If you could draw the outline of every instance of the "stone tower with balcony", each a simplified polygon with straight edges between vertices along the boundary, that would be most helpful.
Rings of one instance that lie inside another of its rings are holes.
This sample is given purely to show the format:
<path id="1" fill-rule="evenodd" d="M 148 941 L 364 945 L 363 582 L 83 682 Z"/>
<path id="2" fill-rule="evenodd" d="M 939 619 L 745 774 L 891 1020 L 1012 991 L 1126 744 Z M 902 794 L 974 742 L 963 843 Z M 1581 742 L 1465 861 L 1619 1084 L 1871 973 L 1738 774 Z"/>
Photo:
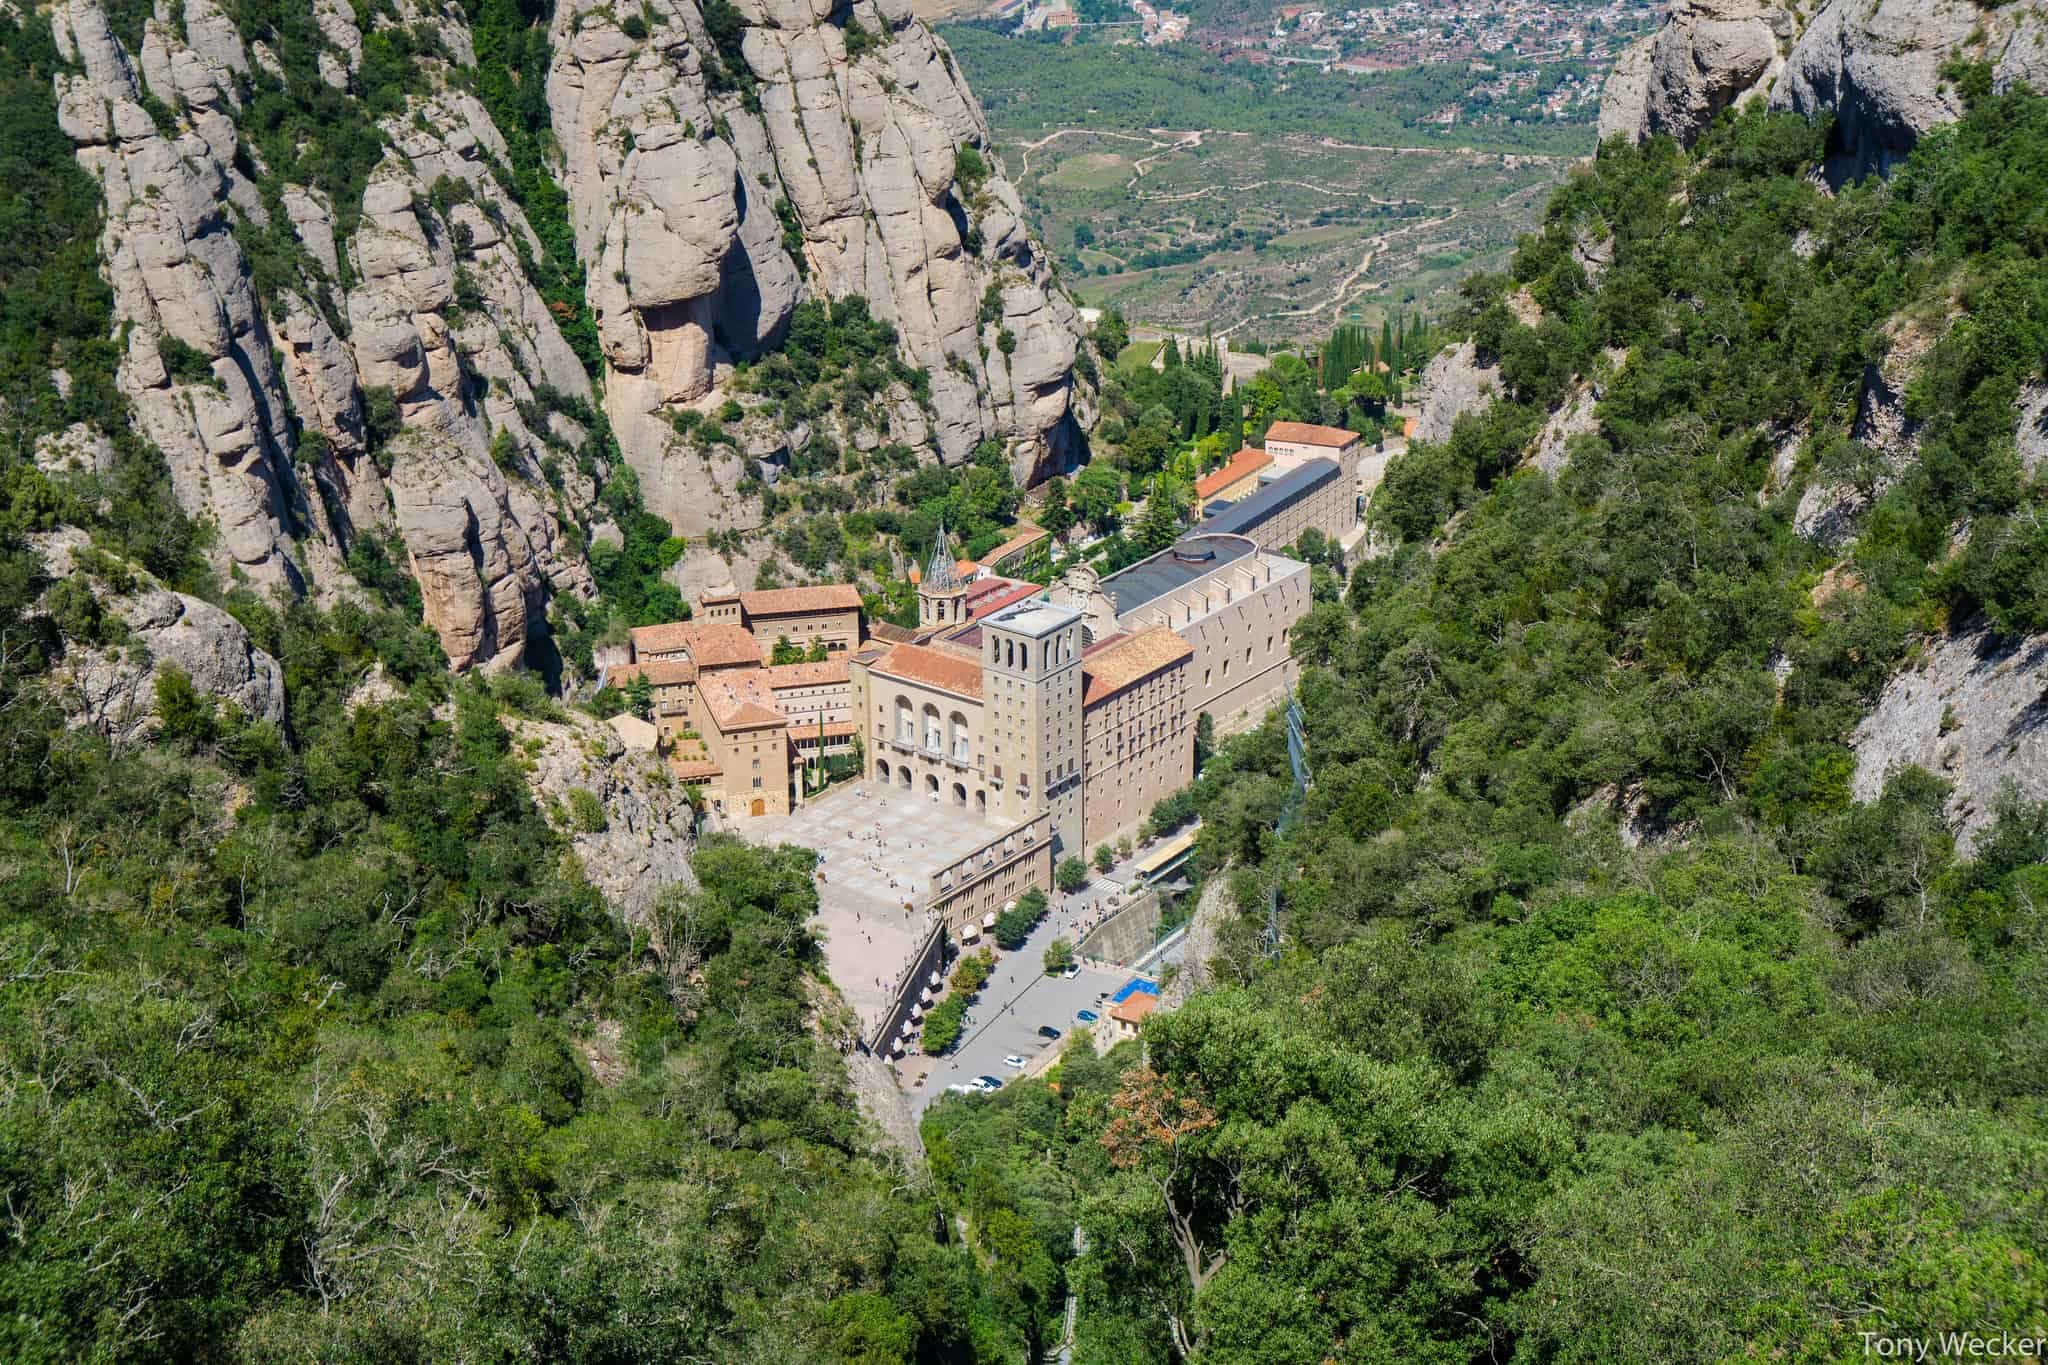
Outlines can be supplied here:
<path id="1" fill-rule="evenodd" d="M 1057 855 L 1081 854 L 1083 841 L 1081 699 L 1084 638 L 1080 612 L 1033 599 L 1003 609 L 981 621 L 983 692 L 992 808 L 1000 815 L 1016 822 L 1050 810 Z"/>

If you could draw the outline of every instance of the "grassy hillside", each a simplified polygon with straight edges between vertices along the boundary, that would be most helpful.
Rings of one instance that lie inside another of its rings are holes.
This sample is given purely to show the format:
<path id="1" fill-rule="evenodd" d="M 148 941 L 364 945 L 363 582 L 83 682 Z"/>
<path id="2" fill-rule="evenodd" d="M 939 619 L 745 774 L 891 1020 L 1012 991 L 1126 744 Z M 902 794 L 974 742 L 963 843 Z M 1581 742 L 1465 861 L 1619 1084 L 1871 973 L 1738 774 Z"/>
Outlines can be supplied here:
<path id="1" fill-rule="evenodd" d="M 2048 350 L 2047 102 L 2027 93 L 1992 98 L 1974 73 L 1969 118 L 1928 140 L 1895 179 L 1828 197 L 1810 179 L 1822 133 L 1788 117 L 1725 121 L 1690 155 L 1665 142 L 1608 152 L 1561 191 L 1505 277 L 1470 281 L 1463 325 L 1500 369 L 1508 399 L 1396 462 L 1375 512 L 1399 548 L 1364 565 L 1296 631 L 1314 779 L 1298 821 L 1275 833 L 1292 784 L 1275 727 L 1226 746 L 1200 780 L 1200 862 L 1243 913 L 1224 924 L 1216 986 L 1068 1084 L 935 1107 L 926 1125 L 941 1182 L 999 1265 L 1021 1220 L 1081 1296 L 1079 1359 L 1223 1361 L 1839 1359 L 1859 1353 L 1860 1330 L 1929 1331 L 2037 1321 L 2048 1307 L 2045 1092 L 2048 1087 L 2048 810 L 2009 801 L 1969 861 L 1956 857 L 1936 777 L 1907 770 L 1872 804 L 1849 801 L 1847 732 L 1923 633 L 1978 618 L 2014 630 L 2040 626 L 2043 487 L 2014 458 L 2013 398 Z M 1846 440 L 1866 365 L 1884 355 L 1904 316 L 1937 333 L 1908 391 L 1918 457 L 1880 479 L 1851 549 L 1829 554 L 1793 532 L 1803 475 L 1853 483 L 1872 458 Z M 1554 480 L 1522 463 L 1552 404 L 1597 372 L 1601 421 Z M 1612 239 L 1613 265 L 1593 281 L 1572 251 L 1582 234 Z M 1806 437 L 1789 491 L 1771 468 L 1786 431 Z M 1284 945 L 1268 956 L 1259 931 L 1276 895 Z M 1502 299 L 1523 287 L 1543 311 L 1531 328 Z M 1073 1258 L 1058 1233 L 1075 1221 L 1089 1250 Z"/>

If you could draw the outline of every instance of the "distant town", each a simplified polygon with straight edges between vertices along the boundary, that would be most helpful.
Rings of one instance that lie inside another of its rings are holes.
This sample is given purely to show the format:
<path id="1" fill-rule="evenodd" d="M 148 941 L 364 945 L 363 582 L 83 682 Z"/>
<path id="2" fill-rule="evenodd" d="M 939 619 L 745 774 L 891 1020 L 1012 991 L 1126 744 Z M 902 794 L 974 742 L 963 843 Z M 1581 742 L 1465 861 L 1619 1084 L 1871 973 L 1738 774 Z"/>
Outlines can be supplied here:
<path id="1" fill-rule="evenodd" d="M 1199 27 L 1189 14 L 1138 0 L 997 0 L 979 16 L 1022 33 L 1067 33 L 1076 41 L 1157 46 L 1192 41 L 1228 60 L 1267 66 L 1297 65 L 1353 76 L 1463 64 L 1476 81 L 1425 120 L 1442 124 L 1488 118 L 1487 104 L 1560 121 L 1585 121 L 1596 111 L 1605 71 L 1628 41 L 1660 21 L 1666 4 L 1631 0 L 1606 0 L 1576 5 L 1537 0 L 1419 0 L 1341 10 L 1304 4 L 1246 8 Z"/>

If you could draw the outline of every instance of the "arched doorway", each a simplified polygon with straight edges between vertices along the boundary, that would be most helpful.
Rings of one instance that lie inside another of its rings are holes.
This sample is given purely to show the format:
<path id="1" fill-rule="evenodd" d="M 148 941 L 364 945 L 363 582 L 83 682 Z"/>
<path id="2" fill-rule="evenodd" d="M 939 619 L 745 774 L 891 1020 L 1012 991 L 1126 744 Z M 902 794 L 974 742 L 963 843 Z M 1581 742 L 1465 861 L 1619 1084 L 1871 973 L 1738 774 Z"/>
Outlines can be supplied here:
<path id="1" fill-rule="evenodd" d="M 940 784 L 938 778 L 934 775 L 927 775 L 926 782 L 926 794 L 936 799 L 940 790 Z"/>
<path id="2" fill-rule="evenodd" d="M 906 764 L 898 768 L 899 784 L 902 789 L 907 791 L 912 788 L 912 769 Z"/>
<path id="3" fill-rule="evenodd" d="M 967 806 L 967 793 L 964 785 L 956 782 L 952 787 L 953 800 L 955 805 L 963 807 Z"/>
<path id="4" fill-rule="evenodd" d="M 884 760 L 878 760 L 876 764 L 875 775 L 878 781 L 885 786 L 889 784 L 891 777 L 890 765 Z"/>
<path id="5" fill-rule="evenodd" d="M 765 801 L 761 798 L 753 798 L 751 802 L 750 814 L 757 817 L 765 814 Z"/>

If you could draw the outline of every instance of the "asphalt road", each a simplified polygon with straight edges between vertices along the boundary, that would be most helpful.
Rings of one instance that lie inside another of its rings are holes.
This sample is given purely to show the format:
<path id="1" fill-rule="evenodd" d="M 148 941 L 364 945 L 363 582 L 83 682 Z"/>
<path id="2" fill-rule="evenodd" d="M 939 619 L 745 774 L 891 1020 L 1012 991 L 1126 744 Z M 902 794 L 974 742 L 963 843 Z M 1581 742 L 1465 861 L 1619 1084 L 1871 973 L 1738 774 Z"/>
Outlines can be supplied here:
<path id="1" fill-rule="evenodd" d="M 1128 875 L 1129 863 L 1123 863 L 1072 896 L 1055 893 L 1052 909 L 1021 948 L 999 953 L 994 972 L 968 1013 L 961 1043 L 940 1060 L 923 1084 L 910 1092 L 913 1112 L 920 1114 L 951 1085 L 989 1074 L 1008 1082 L 1022 1073 L 1002 1065 L 1004 1056 L 1014 1054 L 1035 1061 L 1044 1049 L 1061 1045 L 1078 1025 L 1075 1014 L 1089 1008 L 1102 1017 L 1096 1029 L 1107 1027 L 1106 998 L 1134 974 L 1126 970 L 1100 970 L 1084 967 L 1074 979 L 1050 978 L 1043 973 L 1042 954 L 1056 936 L 1078 940 L 1076 926 L 1096 912 L 1098 900 L 1117 888 L 1109 884 Z M 1041 1024 L 1061 1030 L 1060 1045 L 1036 1036 Z"/>

